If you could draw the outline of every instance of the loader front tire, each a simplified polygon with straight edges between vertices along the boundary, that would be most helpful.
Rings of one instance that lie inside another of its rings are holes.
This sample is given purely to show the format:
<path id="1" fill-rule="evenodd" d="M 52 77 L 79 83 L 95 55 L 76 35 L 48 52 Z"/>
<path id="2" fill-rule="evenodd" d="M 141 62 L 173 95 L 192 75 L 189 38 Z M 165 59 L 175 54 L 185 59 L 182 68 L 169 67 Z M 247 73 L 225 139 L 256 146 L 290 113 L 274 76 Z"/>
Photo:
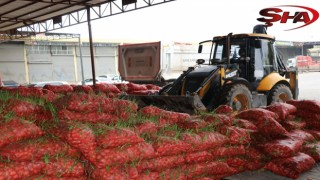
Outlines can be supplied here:
<path id="1" fill-rule="evenodd" d="M 236 84 L 227 88 L 223 97 L 223 99 L 222 103 L 231 107 L 236 112 L 242 111 L 248 109 L 252 107 L 252 96 L 251 92 L 248 88 L 248 87 L 243 84 Z"/>
<path id="2" fill-rule="evenodd" d="M 292 93 L 290 89 L 287 85 L 283 84 L 277 84 L 270 90 L 267 101 L 267 105 L 270 105 L 279 102 L 285 102 L 293 99 L 293 97 Z"/>

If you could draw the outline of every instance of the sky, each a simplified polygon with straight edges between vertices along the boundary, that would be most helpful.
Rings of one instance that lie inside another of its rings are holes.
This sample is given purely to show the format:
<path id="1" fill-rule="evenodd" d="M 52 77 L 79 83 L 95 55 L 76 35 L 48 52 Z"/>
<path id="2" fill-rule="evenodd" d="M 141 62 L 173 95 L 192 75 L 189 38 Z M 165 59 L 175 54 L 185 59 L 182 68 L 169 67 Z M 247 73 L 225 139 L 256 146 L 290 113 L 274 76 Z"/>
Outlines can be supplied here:
<path id="1" fill-rule="evenodd" d="M 171 2 L 162 4 L 96 20 L 91 22 L 93 37 L 94 39 L 127 40 L 139 40 L 143 42 L 160 41 L 168 42 L 172 41 L 177 42 L 198 42 L 204 40 L 210 39 L 214 36 L 225 35 L 229 33 L 251 33 L 254 25 L 263 23 L 256 19 L 261 17 L 260 10 L 271 7 L 283 5 L 294 5 L 310 7 L 320 12 L 320 5 L 317 1 L 311 0 L 240 0 L 178 0 Z M 302 25 L 302 22 L 294 24 L 290 19 L 285 23 L 274 23 L 274 25 L 268 28 L 268 34 L 275 36 L 277 40 L 292 41 L 320 41 L 320 17 L 317 21 L 305 27 L 289 31 L 284 30 Z M 76 33 L 80 33 L 83 38 L 88 38 L 88 30 L 87 23 L 82 24 L 54 31 L 55 32 Z M 282 7 L 282 11 L 288 11 L 293 14 L 297 11 L 301 11 L 301 9 L 295 8 Z M 313 16 L 309 13 L 310 19 Z"/>

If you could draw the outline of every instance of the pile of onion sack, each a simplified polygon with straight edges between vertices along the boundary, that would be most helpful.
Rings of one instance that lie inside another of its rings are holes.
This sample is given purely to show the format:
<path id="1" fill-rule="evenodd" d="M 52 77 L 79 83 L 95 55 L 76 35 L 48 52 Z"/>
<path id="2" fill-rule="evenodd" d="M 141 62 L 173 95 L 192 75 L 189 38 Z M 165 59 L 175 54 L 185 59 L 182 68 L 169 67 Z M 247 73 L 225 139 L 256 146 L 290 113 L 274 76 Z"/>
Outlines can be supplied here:
<path id="1" fill-rule="evenodd" d="M 15 88 L 0 88 L 0 179 L 16 180 L 21 179 L 91 179 L 95 180 L 122 179 L 144 180 L 163 179 L 173 180 L 196 179 L 220 179 L 246 171 L 270 171 L 276 174 L 294 179 L 298 178 L 301 174 L 313 168 L 320 159 L 320 102 L 311 100 L 292 100 L 285 103 L 278 103 L 262 108 L 254 108 L 236 113 L 229 106 L 221 105 L 212 112 L 195 115 L 171 111 L 152 106 L 139 108 L 135 102 L 118 98 L 121 93 L 134 94 L 149 94 L 159 90 L 158 86 L 148 85 L 130 84 L 101 84 L 94 86 L 72 86 L 68 85 L 56 86 L 48 85 L 42 88 L 21 87 Z"/>

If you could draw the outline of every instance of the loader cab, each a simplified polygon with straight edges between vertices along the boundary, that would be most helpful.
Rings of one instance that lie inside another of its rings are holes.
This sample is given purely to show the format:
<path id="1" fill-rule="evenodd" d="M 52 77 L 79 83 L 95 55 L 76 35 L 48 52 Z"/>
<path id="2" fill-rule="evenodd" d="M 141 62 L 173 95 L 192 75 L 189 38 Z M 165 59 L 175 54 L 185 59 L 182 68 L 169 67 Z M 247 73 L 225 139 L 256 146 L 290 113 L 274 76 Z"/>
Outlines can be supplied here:
<path id="1" fill-rule="evenodd" d="M 258 86 L 260 81 L 266 76 L 273 72 L 278 72 L 276 57 L 276 51 L 274 45 L 274 37 L 262 34 L 239 34 L 230 36 L 230 43 L 229 48 L 227 44 L 227 39 L 225 36 L 221 37 L 215 37 L 213 40 L 213 46 L 212 57 L 210 57 L 210 63 L 214 65 L 217 64 L 231 64 L 235 65 L 238 69 L 238 76 L 247 80 L 251 84 L 254 90 Z"/>

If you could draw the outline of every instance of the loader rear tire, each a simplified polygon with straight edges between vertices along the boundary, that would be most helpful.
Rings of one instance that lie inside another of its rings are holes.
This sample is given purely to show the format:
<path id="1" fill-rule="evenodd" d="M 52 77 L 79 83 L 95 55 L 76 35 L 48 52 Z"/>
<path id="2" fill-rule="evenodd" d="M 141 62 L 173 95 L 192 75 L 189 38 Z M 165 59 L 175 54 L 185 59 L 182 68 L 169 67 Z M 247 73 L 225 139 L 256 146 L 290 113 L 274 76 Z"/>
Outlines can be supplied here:
<path id="1" fill-rule="evenodd" d="M 267 105 L 270 105 L 279 102 L 285 102 L 293 99 L 293 97 L 292 93 L 290 89 L 287 85 L 283 84 L 277 84 L 270 90 L 267 101 Z"/>
<path id="2" fill-rule="evenodd" d="M 223 99 L 222 104 L 224 104 L 230 106 L 236 112 L 242 111 L 248 109 L 252 107 L 252 96 L 251 92 L 248 87 L 243 84 L 236 84 L 229 87 L 223 96 Z"/>

